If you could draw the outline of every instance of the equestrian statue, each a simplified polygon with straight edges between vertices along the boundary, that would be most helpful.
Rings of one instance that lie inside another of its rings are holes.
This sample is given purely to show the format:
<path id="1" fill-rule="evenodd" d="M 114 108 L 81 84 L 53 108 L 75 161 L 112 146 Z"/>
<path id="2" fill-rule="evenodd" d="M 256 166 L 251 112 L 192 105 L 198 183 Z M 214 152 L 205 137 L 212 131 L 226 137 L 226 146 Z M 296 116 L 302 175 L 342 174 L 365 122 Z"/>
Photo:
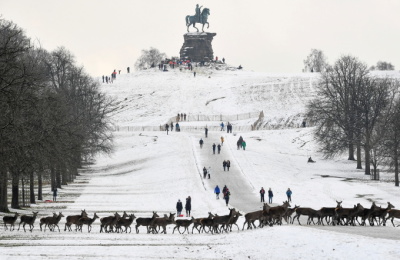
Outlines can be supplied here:
<path id="1" fill-rule="evenodd" d="M 189 32 L 189 26 L 192 25 L 193 25 L 194 29 L 195 27 L 198 33 L 199 31 L 199 29 L 194 25 L 197 23 L 199 23 L 203 25 L 202 28 L 202 32 L 204 32 L 204 25 L 207 24 L 207 28 L 209 28 L 209 24 L 207 21 L 209 14 L 210 16 L 210 12 L 209 8 L 205 8 L 201 11 L 202 6 L 198 7 L 200 6 L 197 3 L 195 10 L 195 15 L 193 16 L 187 15 L 185 20 L 186 20 L 187 31 Z"/>

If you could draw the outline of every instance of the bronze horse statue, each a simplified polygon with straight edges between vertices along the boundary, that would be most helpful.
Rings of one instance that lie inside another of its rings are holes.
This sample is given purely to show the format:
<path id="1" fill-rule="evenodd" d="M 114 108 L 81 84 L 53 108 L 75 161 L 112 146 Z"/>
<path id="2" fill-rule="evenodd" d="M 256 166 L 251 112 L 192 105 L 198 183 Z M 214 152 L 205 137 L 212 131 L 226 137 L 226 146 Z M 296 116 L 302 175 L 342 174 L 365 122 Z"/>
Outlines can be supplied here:
<path id="1" fill-rule="evenodd" d="M 210 12 L 209 8 L 204 8 L 201 13 L 200 16 L 200 22 L 195 14 L 194 16 L 187 15 L 185 19 L 186 21 L 187 30 L 189 33 L 189 26 L 192 25 L 193 25 L 194 29 L 195 27 L 198 33 L 199 31 L 199 30 L 195 25 L 196 23 L 200 23 L 203 25 L 202 28 L 202 32 L 204 32 L 204 26 L 206 23 L 208 27 L 206 28 L 209 28 L 209 24 L 207 21 L 209 14 L 210 16 Z"/>

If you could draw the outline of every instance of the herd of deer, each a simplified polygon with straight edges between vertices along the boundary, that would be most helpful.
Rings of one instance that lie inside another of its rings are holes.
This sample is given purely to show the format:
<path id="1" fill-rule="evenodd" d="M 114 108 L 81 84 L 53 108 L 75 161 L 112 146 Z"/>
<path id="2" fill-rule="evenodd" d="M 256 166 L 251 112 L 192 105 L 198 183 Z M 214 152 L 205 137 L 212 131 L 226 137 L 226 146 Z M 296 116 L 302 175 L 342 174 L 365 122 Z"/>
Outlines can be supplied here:
<path id="1" fill-rule="evenodd" d="M 303 215 L 308 217 L 307 222 L 308 225 L 312 224 L 324 225 L 324 219 L 327 225 L 356 225 L 356 221 L 359 225 L 366 225 L 367 221 L 371 226 L 376 225 L 385 225 L 387 220 L 390 219 L 394 227 L 394 218 L 400 218 L 400 210 L 395 210 L 393 205 L 389 202 L 386 208 L 379 207 L 373 202 L 370 208 L 365 208 L 359 203 L 351 208 L 344 208 L 341 206 L 342 202 L 337 202 L 337 207 L 324 207 L 319 210 L 315 210 L 311 208 L 296 206 L 290 209 L 290 204 L 286 201 L 280 206 L 272 207 L 265 202 L 262 210 L 248 213 L 244 215 L 245 221 L 242 229 L 243 231 L 247 223 L 247 229 L 256 228 L 255 221 L 258 221 L 258 228 L 267 225 L 271 226 L 275 224 L 281 225 L 283 219 L 288 223 L 293 224 L 296 219 L 301 226 L 299 218 Z M 155 211 L 150 218 L 135 218 L 135 214 L 128 215 L 125 211 L 122 216 L 116 212 L 113 216 L 100 218 L 100 232 L 124 232 L 131 231 L 131 226 L 134 220 L 136 219 L 136 233 L 139 233 L 139 226 L 145 226 L 148 233 L 158 233 L 162 227 L 161 233 L 167 234 L 166 229 L 167 225 L 175 224 L 172 234 L 177 229 L 180 234 L 183 226 L 183 233 L 189 233 L 189 226 L 193 224 L 192 234 L 195 228 L 199 233 L 204 232 L 218 233 L 232 231 L 233 225 L 240 229 L 236 223 L 238 219 L 242 214 L 233 208 L 231 208 L 228 215 L 220 216 L 216 214 L 208 213 L 208 217 L 203 218 L 179 219 L 175 219 L 175 213 L 170 213 L 169 216 L 160 217 Z M 90 233 L 92 224 L 99 216 L 95 213 L 91 219 L 84 209 L 80 215 L 73 215 L 67 216 L 64 230 L 72 231 L 71 225 L 75 224 L 75 231 L 82 231 L 83 225 L 87 225 Z M 58 224 L 64 215 L 60 212 L 59 214 L 53 213 L 53 216 L 40 218 L 40 228 L 41 232 L 44 224 L 44 231 L 48 228 L 53 232 L 57 226 L 59 233 L 60 231 Z M 33 212 L 33 216 L 21 215 L 18 231 L 22 223 L 25 232 L 26 232 L 25 225 L 28 224 L 32 233 L 38 212 Z M 14 225 L 19 216 L 16 212 L 14 216 L 3 216 L 4 229 L 7 230 L 7 224 L 10 225 L 10 231 L 14 230 Z M 316 224 L 313 219 L 317 220 Z"/>

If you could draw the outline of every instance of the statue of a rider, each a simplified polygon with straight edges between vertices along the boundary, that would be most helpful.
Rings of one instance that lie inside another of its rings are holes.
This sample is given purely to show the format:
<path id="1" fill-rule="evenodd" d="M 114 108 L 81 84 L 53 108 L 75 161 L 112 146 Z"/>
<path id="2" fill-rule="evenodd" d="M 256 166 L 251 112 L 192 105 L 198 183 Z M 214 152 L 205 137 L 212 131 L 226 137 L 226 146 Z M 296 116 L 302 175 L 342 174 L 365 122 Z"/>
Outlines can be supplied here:
<path id="1" fill-rule="evenodd" d="M 199 8 L 199 4 L 196 4 L 195 13 L 196 18 L 196 22 L 201 23 L 201 8 L 204 6 L 200 6 Z"/>

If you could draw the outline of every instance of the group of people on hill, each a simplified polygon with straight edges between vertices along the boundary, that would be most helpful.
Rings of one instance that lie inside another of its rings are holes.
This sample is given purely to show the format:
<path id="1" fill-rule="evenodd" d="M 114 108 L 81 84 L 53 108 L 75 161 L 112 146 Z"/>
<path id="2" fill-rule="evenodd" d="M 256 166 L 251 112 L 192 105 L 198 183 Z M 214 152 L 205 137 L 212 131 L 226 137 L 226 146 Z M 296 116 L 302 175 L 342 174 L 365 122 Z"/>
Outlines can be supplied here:
<path id="1" fill-rule="evenodd" d="M 273 196 L 274 196 L 273 192 L 271 188 L 269 188 L 268 193 L 268 199 L 269 197 L 268 203 L 272 203 L 273 201 Z M 266 193 L 263 187 L 261 187 L 261 189 L 259 193 L 260 193 L 260 196 L 261 202 L 265 202 L 264 199 L 265 193 Z M 292 192 L 289 187 L 288 190 L 286 192 L 288 202 L 291 202 L 291 198 Z"/>
<path id="2" fill-rule="evenodd" d="M 178 113 L 176 117 L 176 120 L 177 122 L 182 121 L 186 121 L 187 117 L 186 113 L 179 113 L 181 114 Z"/>
<path id="3" fill-rule="evenodd" d="M 223 199 L 225 200 L 226 204 L 227 207 L 228 205 L 231 193 L 230 192 L 229 188 L 225 185 L 223 188 L 222 192 L 223 194 Z M 220 189 L 218 185 L 217 185 L 214 190 L 214 192 L 216 195 L 216 199 L 219 199 Z"/>
<path id="4" fill-rule="evenodd" d="M 229 171 L 230 165 L 230 160 L 224 160 L 223 163 L 223 168 L 225 172 L 226 170 L 227 168 L 227 171 Z"/>
<path id="5" fill-rule="evenodd" d="M 117 79 L 116 78 L 117 73 L 115 69 L 114 70 L 111 74 L 110 77 L 106 76 L 103 75 L 102 78 L 103 83 L 113 83 L 113 81 Z M 122 70 L 119 70 L 119 75 L 121 71 Z"/>
<path id="6" fill-rule="evenodd" d="M 190 217 L 191 211 L 191 198 L 189 195 L 186 199 L 185 207 L 186 213 L 186 217 Z M 177 215 L 179 217 L 184 215 L 182 215 L 183 205 L 179 198 L 178 201 L 176 205 Z"/>

